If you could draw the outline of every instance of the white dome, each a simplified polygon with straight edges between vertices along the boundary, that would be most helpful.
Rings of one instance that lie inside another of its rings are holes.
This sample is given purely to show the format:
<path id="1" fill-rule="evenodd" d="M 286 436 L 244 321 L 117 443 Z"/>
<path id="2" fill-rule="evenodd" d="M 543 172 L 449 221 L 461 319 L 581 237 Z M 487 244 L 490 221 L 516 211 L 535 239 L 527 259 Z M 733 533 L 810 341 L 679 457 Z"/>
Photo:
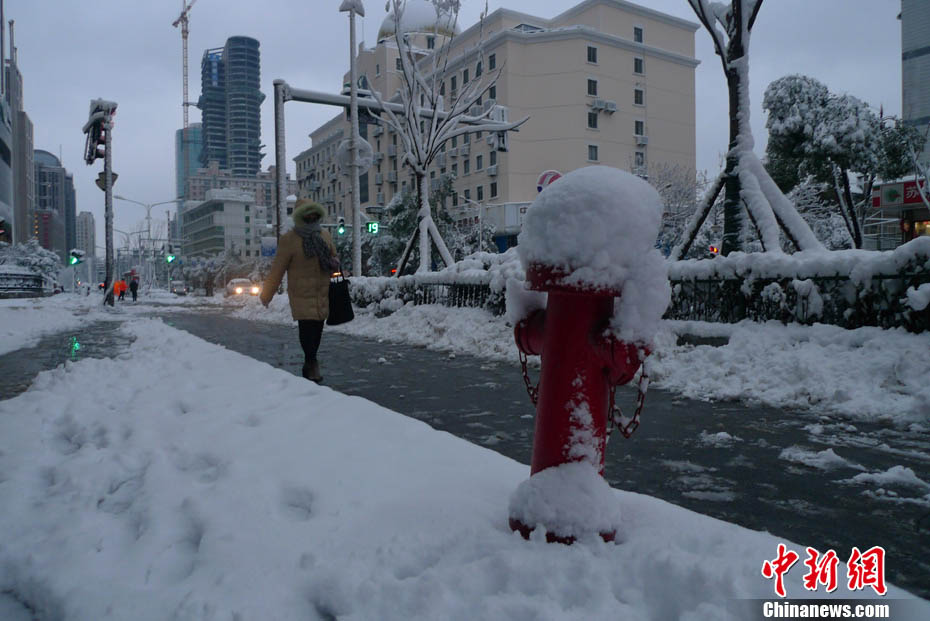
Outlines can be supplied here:
<path id="1" fill-rule="evenodd" d="M 402 5 L 401 19 L 399 31 L 403 33 L 430 33 L 448 36 L 459 34 L 460 30 L 454 22 L 454 16 L 447 13 L 442 13 L 437 16 L 437 10 L 429 0 L 406 0 Z M 381 24 L 378 35 L 378 41 L 393 37 L 395 33 L 395 21 L 393 11 L 390 11 Z"/>

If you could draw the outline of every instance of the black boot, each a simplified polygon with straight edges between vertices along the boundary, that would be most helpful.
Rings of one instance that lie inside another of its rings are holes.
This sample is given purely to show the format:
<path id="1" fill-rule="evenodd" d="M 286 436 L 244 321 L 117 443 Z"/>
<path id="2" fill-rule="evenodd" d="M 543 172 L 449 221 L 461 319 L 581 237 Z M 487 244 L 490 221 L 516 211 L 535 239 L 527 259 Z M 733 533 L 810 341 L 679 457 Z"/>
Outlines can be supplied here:
<path id="1" fill-rule="evenodd" d="M 320 366 L 318 360 L 311 361 L 313 362 L 303 364 L 302 373 L 304 378 L 318 383 L 322 382 L 323 377 L 320 372 Z"/>

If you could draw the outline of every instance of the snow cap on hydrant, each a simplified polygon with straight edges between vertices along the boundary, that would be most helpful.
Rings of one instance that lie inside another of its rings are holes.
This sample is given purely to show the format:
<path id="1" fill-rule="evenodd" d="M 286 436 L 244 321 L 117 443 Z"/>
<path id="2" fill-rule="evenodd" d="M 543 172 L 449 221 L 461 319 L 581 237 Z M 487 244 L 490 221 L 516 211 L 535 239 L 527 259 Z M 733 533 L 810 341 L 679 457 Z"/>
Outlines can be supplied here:
<path id="1" fill-rule="evenodd" d="M 624 341 L 650 343 L 670 300 L 671 291 L 668 283 L 666 261 L 655 247 L 664 206 L 657 191 L 643 179 L 624 171 L 606 166 L 589 166 L 572 171 L 544 189 L 528 210 L 517 248 L 530 288 L 546 290 L 555 287 L 607 292 L 619 297 L 612 324 L 616 336 Z M 537 282 L 540 274 L 557 274 L 547 283 Z"/>

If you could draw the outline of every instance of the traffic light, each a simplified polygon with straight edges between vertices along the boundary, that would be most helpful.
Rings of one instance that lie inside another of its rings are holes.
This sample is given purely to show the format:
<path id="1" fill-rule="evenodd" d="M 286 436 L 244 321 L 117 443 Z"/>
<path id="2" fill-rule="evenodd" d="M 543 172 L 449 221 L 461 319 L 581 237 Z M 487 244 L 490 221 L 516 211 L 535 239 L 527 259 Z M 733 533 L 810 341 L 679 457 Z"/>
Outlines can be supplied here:
<path id="1" fill-rule="evenodd" d="M 173 252 L 173 247 L 169 244 L 168 249 L 168 250 L 166 254 L 166 262 L 170 264 L 171 263 L 176 259 L 176 255 Z"/>
<path id="2" fill-rule="evenodd" d="M 346 230 L 345 225 L 345 217 L 339 217 L 337 223 L 336 231 L 340 235 L 344 235 Z"/>
<path id="3" fill-rule="evenodd" d="M 80 250 L 74 249 L 70 251 L 69 264 L 71 266 L 79 264 L 83 261 L 84 252 Z"/>
<path id="4" fill-rule="evenodd" d="M 91 100 L 88 120 L 82 130 L 87 136 L 85 147 L 84 159 L 88 165 L 93 164 L 96 159 L 105 157 L 106 151 L 106 133 L 112 125 L 112 118 L 116 111 L 117 103 L 100 99 Z"/>

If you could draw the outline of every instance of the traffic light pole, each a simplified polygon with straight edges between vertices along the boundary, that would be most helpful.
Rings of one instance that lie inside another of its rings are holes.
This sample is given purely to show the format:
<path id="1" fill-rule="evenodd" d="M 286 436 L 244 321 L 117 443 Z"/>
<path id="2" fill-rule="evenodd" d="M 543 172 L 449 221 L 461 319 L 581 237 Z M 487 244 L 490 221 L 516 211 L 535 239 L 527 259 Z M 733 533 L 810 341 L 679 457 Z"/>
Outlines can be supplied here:
<path id="1" fill-rule="evenodd" d="M 113 241 L 112 168 L 111 138 L 112 118 L 108 112 L 104 121 L 105 135 L 105 150 L 104 163 L 105 185 L 105 228 L 106 244 L 105 267 L 105 296 L 104 303 L 110 306 L 114 306 L 113 286 L 114 282 L 113 273 Z"/>

